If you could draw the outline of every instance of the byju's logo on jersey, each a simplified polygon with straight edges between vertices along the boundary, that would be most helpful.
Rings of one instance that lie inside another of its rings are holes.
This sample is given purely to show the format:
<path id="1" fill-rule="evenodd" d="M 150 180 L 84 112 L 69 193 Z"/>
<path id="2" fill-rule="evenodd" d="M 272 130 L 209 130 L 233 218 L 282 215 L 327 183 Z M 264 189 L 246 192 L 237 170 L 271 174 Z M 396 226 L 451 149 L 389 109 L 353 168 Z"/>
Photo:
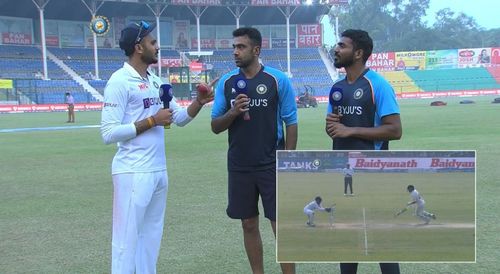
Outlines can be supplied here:
<path id="1" fill-rule="evenodd" d="M 160 98 L 156 97 L 157 98 L 144 98 L 143 101 L 144 109 L 150 108 L 151 106 L 156 105 L 160 105 L 162 104 L 162 100 L 161 102 Z"/>
<path id="2" fill-rule="evenodd" d="M 262 95 L 266 93 L 268 89 L 266 85 L 265 84 L 261 84 L 259 85 L 258 85 L 256 89 L 257 93 Z"/>
<path id="3" fill-rule="evenodd" d="M 353 95 L 354 99 L 358 100 L 359 99 L 362 97 L 364 92 L 363 89 L 359 88 L 357 89 L 356 89 Z"/>

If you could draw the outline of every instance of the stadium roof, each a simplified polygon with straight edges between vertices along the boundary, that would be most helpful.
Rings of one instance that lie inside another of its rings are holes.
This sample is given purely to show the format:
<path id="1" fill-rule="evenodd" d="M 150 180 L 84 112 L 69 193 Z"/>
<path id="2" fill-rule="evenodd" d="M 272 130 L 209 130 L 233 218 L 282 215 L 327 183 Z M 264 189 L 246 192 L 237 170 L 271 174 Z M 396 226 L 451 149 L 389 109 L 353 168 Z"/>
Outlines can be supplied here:
<path id="1" fill-rule="evenodd" d="M 149 17 L 154 16 L 146 4 L 147 3 L 153 4 L 158 3 L 176 1 L 174 0 L 105 0 L 97 14 L 112 17 L 140 16 Z M 84 21 L 89 21 L 91 17 L 90 13 L 81 0 L 50 0 L 44 10 L 44 15 L 45 19 L 50 19 Z M 277 7 L 263 6 L 248 7 L 240 19 L 240 25 L 281 24 L 286 24 L 285 18 L 281 12 Z M 0 1 L 0 16 L 23 17 L 38 20 L 39 16 L 38 10 L 31 0 Z M 235 19 L 229 10 L 223 6 L 209 6 L 202 16 L 199 23 L 207 25 L 228 25 L 235 24 Z M 312 5 L 313 6 L 301 6 L 297 8 L 290 19 L 290 24 L 305 24 L 318 22 L 318 16 L 326 13 L 327 9 L 325 6 Z M 190 20 L 192 24 L 196 24 L 196 20 L 193 14 L 186 6 L 180 5 L 169 5 L 162 14 L 162 17 L 170 17 L 176 20 Z M 247 1 L 229 0 L 215 0 L 224 3 L 236 3 L 240 4 Z"/>

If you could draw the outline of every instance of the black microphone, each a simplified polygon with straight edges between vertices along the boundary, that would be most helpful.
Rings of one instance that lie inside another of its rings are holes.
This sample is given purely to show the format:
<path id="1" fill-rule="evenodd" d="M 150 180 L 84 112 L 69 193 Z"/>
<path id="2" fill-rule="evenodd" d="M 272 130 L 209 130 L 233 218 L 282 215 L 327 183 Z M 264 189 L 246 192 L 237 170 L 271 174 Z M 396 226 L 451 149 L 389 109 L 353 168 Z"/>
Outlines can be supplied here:
<path id="1" fill-rule="evenodd" d="M 343 90 L 340 88 L 336 87 L 332 87 L 329 94 L 329 102 L 332 107 L 332 112 L 335 114 L 339 114 L 339 106 L 341 106 L 343 97 Z"/>
<path id="2" fill-rule="evenodd" d="M 170 101 L 173 99 L 173 95 L 172 86 L 169 84 L 162 84 L 160 87 L 160 99 L 162 100 L 164 109 L 168 109 Z M 164 126 L 165 129 L 169 129 L 170 128 L 170 124 Z"/>
<path id="3" fill-rule="evenodd" d="M 243 94 L 248 95 L 247 84 L 247 82 L 245 78 L 241 77 L 234 80 L 234 88 L 236 92 L 236 94 Z M 249 110 L 244 113 L 243 119 L 248 121 L 249 120 L 250 120 Z"/>

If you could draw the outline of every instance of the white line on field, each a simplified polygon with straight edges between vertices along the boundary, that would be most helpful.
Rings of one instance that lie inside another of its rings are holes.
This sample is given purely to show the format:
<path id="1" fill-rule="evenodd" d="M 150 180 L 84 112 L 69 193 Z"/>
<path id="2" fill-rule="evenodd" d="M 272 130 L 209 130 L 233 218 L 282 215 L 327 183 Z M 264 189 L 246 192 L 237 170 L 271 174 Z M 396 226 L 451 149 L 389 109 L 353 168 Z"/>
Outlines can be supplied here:
<path id="1" fill-rule="evenodd" d="M 369 255 L 368 254 L 367 239 L 367 232 L 366 219 L 365 208 L 363 208 L 363 220 L 364 236 L 364 248 L 365 256 Z"/>

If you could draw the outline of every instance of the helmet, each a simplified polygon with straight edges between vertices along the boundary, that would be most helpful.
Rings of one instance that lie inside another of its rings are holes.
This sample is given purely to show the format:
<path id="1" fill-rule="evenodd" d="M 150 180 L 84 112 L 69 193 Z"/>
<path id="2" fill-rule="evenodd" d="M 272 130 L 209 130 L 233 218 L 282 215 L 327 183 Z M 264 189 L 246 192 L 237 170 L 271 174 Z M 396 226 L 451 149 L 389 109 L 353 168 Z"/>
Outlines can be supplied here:
<path id="1" fill-rule="evenodd" d="M 408 191 L 411 192 L 416 188 L 412 185 L 408 185 L 407 188 Z"/>

